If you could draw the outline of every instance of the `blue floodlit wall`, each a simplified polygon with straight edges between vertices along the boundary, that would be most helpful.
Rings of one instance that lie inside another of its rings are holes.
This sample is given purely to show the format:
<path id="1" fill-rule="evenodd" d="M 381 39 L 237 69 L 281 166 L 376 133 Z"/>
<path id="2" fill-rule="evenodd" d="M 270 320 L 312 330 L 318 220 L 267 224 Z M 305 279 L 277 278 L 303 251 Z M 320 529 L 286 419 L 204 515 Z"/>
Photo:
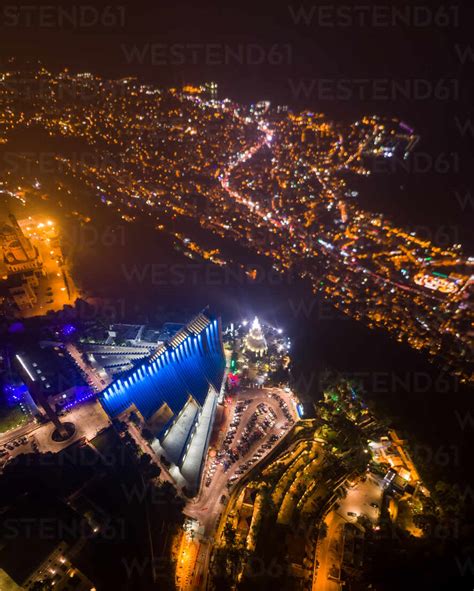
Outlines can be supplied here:
<path id="1" fill-rule="evenodd" d="M 218 392 L 221 386 L 225 367 L 225 359 L 220 331 L 219 321 L 215 319 L 211 320 L 201 315 L 199 321 L 199 332 L 196 332 L 196 322 L 192 322 L 179 333 L 179 338 L 172 339 L 168 345 L 128 375 L 116 380 L 100 395 L 100 400 L 107 413 L 114 419 L 134 403 L 145 419 L 149 419 L 165 402 L 177 416 L 191 395 L 199 405 L 203 405 L 211 384 Z"/>

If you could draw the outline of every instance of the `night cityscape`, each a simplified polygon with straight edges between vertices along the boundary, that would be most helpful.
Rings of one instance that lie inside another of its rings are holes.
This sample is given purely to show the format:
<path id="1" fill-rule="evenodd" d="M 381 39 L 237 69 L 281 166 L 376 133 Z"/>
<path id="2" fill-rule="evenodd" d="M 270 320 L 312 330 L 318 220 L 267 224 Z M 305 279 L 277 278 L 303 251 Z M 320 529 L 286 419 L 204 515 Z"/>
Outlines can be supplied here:
<path id="1" fill-rule="evenodd" d="M 132 4 L 13 4 L 0 8 L 0 528 L 0 591 L 319 591 L 472 590 L 474 586 L 474 479 L 472 475 L 474 368 L 474 262 L 472 178 L 472 76 L 474 60 L 467 7 L 456 3 L 415 4 L 192 4 L 187 2 L 158 6 L 138 0 Z"/>

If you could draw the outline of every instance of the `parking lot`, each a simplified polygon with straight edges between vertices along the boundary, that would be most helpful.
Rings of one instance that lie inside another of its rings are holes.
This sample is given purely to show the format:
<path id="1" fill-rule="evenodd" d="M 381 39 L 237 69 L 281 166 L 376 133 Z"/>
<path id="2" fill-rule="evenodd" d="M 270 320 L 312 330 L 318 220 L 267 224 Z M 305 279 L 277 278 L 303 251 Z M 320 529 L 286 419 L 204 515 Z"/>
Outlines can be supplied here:
<path id="1" fill-rule="evenodd" d="M 33 436 L 25 435 L 12 440 L 5 444 L 0 446 L 0 470 L 13 458 L 23 453 L 29 453 L 38 451 L 37 443 Z"/>
<path id="2" fill-rule="evenodd" d="M 259 462 L 262 458 L 294 423 L 294 419 L 285 400 L 278 393 L 271 391 L 265 391 L 267 401 L 259 401 L 260 398 L 248 398 L 236 401 L 231 421 L 221 448 L 210 463 L 204 479 L 204 487 L 209 487 L 219 466 L 224 473 L 228 473 L 234 465 L 238 464 L 225 485 L 229 489 L 253 465 Z M 278 404 L 280 412 L 275 408 L 275 403 Z M 283 414 L 284 422 L 281 421 Z"/>
<path id="3" fill-rule="evenodd" d="M 188 514 L 201 522 L 205 527 L 207 532 L 211 532 L 233 486 L 253 467 L 263 460 L 283 435 L 287 433 L 296 420 L 296 412 L 289 393 L 277 388 L 246 389 L 235 396 L 231 402 L 231 411 L 228 419 L 223 428 L 223 435 L 215 451 L 208 457 L 203 474 L 203 484 L 199 498 L 195 504 L 189 508 Z"/>

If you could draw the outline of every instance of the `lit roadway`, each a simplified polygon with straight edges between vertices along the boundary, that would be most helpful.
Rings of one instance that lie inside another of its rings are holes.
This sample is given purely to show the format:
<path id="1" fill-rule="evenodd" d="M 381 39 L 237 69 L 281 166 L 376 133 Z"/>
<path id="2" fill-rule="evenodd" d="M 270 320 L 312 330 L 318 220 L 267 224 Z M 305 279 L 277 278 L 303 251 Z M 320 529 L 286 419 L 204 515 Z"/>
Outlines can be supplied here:
<path id="1" fill-rule="evenodd" d="M 235 160 L 229 165 L 224 173 L 219 178 L 222 188 L 233 198 L 235 202 L 245 205 L 255 214 L 266 222 L 270 223 L 279 229 L 283 225 L 271 217 L 269 217 L 269 213 L 275 212 L 266 212 L 260 209 L 260 205 L 246 198 L 236 191 L 230 188 L 230 176 L 233 170 L 239 165 L 249 160 L 266 145 L 270 147 L 273 137 L 273 132 L 269 130 L 265 123 L 258 122 L 259 129 L 264 135 L 260 141 L 235 157 Z"/>
<path id="2" fill-rule="evenodd" d="M 66 305 L 73 305 L 78 296 L 78 292 L 70 275 L 68 264 L 61 264 L 63 254 L 59 246 L 53 246 L 54 241 L 57 240 L 57 233 L 53 222 L 49 221 L 45 223 L 39 215 L 29 221 L 20 219 L 20 224 L 25 234 L 37 248 L 43 262 L 43 268 L 47 277 L 40 278 L 37 296 L 38 300 L 35 306 L 30 309 L 22 311 L 21 316 L 28 317 L 43 315 L 50 310 L 59 311 Z M 51 293 L 47 292 L 50 287 Z"/>
<path id="3" fill-rule="evenodd" d="M 54 430 L 54 425 L 50 422 L 41 425 L 35 422 L 31 422 L 17 429 L 8 432 L 0 436 L 0 446 L 9 442 L 25 436 L 30 436 L 31 439 L 35 439 L 38 445 L 39 452 L 43 453 L 50 452 L 57 452 L 84 437 L 87 440 L 91 440 L 103 429 L 110 425 L 110 421 L 108 417 L 100 404 L 97 400 L 91 399 L 69 410 L 64 416 L 59 418 L 63 422 L 71 422 L 75 424 L 76 430 L 73 436 L 65 442 L 54 442 L 51 437 Z M 11 453 L 11 457 L 24 453 L 30 453 L 30 446 L 29 443 L 16 448 Z"/>
<path id="4" fill-rule="evenodd" d="M 354 513 L 358 516 L 365 514 L 375 526 L 379 518 L 382 499 L 382 491 L 379 478 L 368 474 L 366 482 L 359 481 L 347 492 L 347 496 L 339 501 L 339 508 L 330 512 L 324 520 L 328 528 L 327 535 L 323 540 L 318 542 L 315 557 L 315 565 L 317 558 L 319 565 L 314 574 L 312 591 L 339 591 L 342 587 L 339 581 L 329 577 L 331 567 L 334 573 L 339 572 L 343 548 L 342 543 L 344 522 L 356 523 L 357 517 L 349 516 L 347 512 Z M 372 507 L 370 503 L 376 503 L 379 508 Z"/>
<path id="5" fill-rule="evenodd" d="M 273 132 L 262 122 L 258 122 L 259 130 L 264 133 L 264 137 L 256 144 L 237 155 L 229 165 L 224 173 L 219 178 L 222 187 L 235 202 L 247 206 L 251 212 L 267 223 L 279 229 L 286 225 L 275 218 L 275 212 L 270 210 L 267 212 L 261 209 L 260 205 L 245 197 L 236 191 L 230 188 L 230 177 L 233 170 L 239 165 L 249 160 L 266 145 L 270 147 L 273 137 Z M 422 291 L 412 286 L 399 283 L 365 268 L 351 253 L 350 263 L 353 268 L 369 274 L 384 283 L 396 288 L 413 293 L 425 298 L 429 298 L 444 302 L 443 298 Z M 338 249 L 332 250 L 318 243 L 325 253 L 341 262 L 347 263 Z M 306 240 L 307 236 L 303 230 L 291 224 L 288 228 L 290 235 L 294 235 L 301 240 Z M 354 157 L 359 156 L 368 142 L 373 136 L 371 136 L 359 145 L 359 149 L 339 168 L 344 169 Z M 335 198 L 333 191 L 329 188 L 319 174 L 317 174 L 318 180 L 325 189 Z M 311 167 L 312 172 L 318 173 L 317 168 Z M 377 127 L 373 134 L 376 135 Z"/>
<path id="6" fill-rule="evenodd" d="M 88 383 L 96 393 L 98 393 L 105 389 L 111 380 L 107 378 L 103 380 L 98 376 L 94 369 L 85 363 L 80 352 L 73 343 L 68 343 L 66 346 L 66 350 L 86 378 Z"/>
<path id="7" fill-rule="evenodd" d="M 193 540 L 187 532 L 183 532 L 178 552 L 178 557 L 176 565 L 176 586 L 178 590 L 186 591 L 192 589 L 193 571 L 200 548 L 201 544 L 197 540 Z"/>
<path id="8" fill-rule="evenodd" d="M 277 388 L 265 388 L 261 389 L 251 389 L 242 391 L 232 398 L 231 409 L 227 416 L 226 422 L 222 429 L 223 434 L 227 433 L 230 424 L 233 420 L 235 406 L 238 401 L 252 400 L 247 409 L 241 414 L 241 418 L 230 447 L 235 448 L 250 418 L 259 404 L 263 403 L 274 411 L 276 416 L 275 423 L 262 438 L 252 444 L 247 454 L 241 457 L 225 473 L 222 464 L 218 464 L 209 487 L 204 486 L 209 466 L 214 458 L 208 458 L 203 469 L 203 477 L 199 495 L 196 499 L 189 502 L 185 510 L 188 516 L 197 520 L 204 527 L 204 532 L 198 541 L 199 547 L 195 560 L 194 565 L 189 567 L 193 573 L 192 579 L 180 577 L 177 588 L 183 591 L 189 591 L 197 589 L 205 589 L 214 534 L 225 505 L 220 502 L 223 494 L 228 501 L 229 492 L 226 485 L 229 479 L 238 469 L 240 465 L 251 459 L 258 448 L 263 444 L 268 443 L 271 435 L 276 434 L 282 436 L 288 432 L 282 429 L 287 420 L 277 400 L 270 396 L 270 392 L 275 392 L 285 401 L 292 418 L 297 419 L 293 401 L 289 393 Z M 263 454 L 259 461 L 263 461 L 267 454 L 272 450 L 273 446 L 268 450 L 263 450 Z M 243 473 L 242 477 L 258 465 L 258 461 Z M 269 414 L 261 415 L 257 421 L 259 423 L 266 417 L 271 418 Z M 178 555 L 178 562 L 182 559 Z"/>

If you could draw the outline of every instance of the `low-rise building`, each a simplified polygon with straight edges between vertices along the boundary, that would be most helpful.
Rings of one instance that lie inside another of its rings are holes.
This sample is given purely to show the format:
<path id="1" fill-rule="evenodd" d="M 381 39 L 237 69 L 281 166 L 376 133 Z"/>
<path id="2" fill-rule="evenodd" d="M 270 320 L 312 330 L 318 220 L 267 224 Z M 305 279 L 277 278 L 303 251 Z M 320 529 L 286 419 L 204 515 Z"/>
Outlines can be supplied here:
<path id="1" fill-rule="evenodd" d="M 19 311 L 34 307 L 37 302 L 36 288 L 39 284 L 39 278 L 44 276 L 45 272 L 42 258 L 36 246 L 24 235 L 23 231 L 14 215 L 8 215 L 9 223 L 4 223 L 0 228 L 0 238 L 1 264 L 0 273 L 3 295 L 11 299 Z"/>

